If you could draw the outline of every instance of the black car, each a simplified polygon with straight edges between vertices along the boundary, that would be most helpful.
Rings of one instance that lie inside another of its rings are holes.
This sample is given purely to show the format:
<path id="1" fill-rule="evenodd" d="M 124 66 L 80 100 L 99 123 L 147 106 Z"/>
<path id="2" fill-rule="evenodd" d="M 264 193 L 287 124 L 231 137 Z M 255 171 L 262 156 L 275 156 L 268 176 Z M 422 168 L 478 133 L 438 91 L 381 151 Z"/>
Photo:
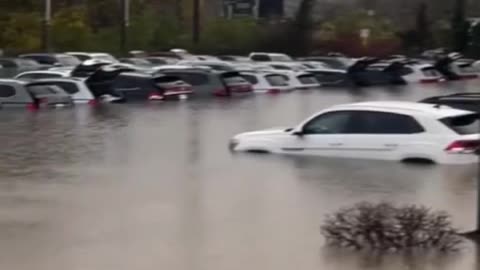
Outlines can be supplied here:
<path id="1" fill-rule="evenodd" d="M 351 81 L 357 86 L 361 86 L 390 85 L 405 85 L 406 81 L 402 78 L 404 68 L 404 64 L 399 62 L 380 62 L 380 60 L 375 58 L 366 58 L 358 61 L 354 64 L 348 68 L 347 72 L 349 76 Z"/>
<path id="2" fill-rule="evenodd" d="M 459 93 L 447 95 L 430 97 L 420 101 L 421 103 L 436 104 L 440 106 L 444 105 L 459 109 L 471 111 L 478 112 L 480 113 L 480 92 L 467 92 L 463 93 Z"/>
<path id="3" fill-rule="evenodd" d="M 176 76 L 161 74 L 152 75 L 150 74 L 130 72 L 122 73 L 117 76 L 113 84 L 113 90 L 126 101 L 149 101 L 170 99 L 174 99 L 178 100 L 187 98 L 193 94 L 192 86 L 186 83 Z"/>

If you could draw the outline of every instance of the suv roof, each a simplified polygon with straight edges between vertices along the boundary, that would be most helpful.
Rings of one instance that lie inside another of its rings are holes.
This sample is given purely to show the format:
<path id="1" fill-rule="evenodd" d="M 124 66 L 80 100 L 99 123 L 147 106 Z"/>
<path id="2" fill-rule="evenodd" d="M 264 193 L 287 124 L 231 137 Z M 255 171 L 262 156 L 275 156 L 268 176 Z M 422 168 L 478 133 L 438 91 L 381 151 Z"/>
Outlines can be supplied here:
<path id="1" fill-rule="evenodd" d="M 331 109 L 339 109 L 346 110 L 350 109 L 355 110 L 371 110 L 387 112 L 398 113 L 414 116 L 421 114 L 422 115 L 427 115 L 436 118 L 442 118 L 449 117 L 466 114 L 471 114 L 472 112 L 463 110 L 455 109 L 448 106 L 442 106 L 431 104 L 417 103 L 413 102 L 391 101 L 380 101 L 376 102 L 368 102 L 349 104 L 335 106 Z"/>

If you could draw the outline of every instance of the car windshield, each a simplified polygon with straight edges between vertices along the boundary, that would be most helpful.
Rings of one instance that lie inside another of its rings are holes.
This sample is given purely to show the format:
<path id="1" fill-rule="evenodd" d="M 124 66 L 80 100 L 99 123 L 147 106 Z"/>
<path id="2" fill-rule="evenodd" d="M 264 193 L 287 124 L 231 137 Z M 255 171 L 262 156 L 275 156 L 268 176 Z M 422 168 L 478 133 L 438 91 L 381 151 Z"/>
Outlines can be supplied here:
<path id="1" fill-rule="evenodd" d="M 103 54 L 99 55 L 94 55 L 93 54 L 92 59 L 97 60 L 110 62 L 114 63 L 118 62 L 113 56 L 106 54 Z"/>
<path id="2" fill-rule="evenodd" d="M 57 58 L 58 62 L 64 66 L 76 66 L 81 64 L 81 61 L 77 58 L 73 56 L 67 55 L 63 55 L 61 56 L 57 56 Z"/>
<path id="3" fill-rule="evenodd" d="M 39 64 L 39 63 L 31 59 L 28 59 L 20 58 L 16 60 L 19 66 L 27 67 L 31 67 L 36 68 L 42 65 Z"/>
<path id="4" fill-rule="evenodd" d="M 147 60 L 139 58 L 132 58 L 128 59 L 130 63 L 131 63 L 135 65 L 146 66 L 151 65 L 151 63 Z"/>
<path id="5" fill-rule="evenodd" d="M 440 121 L 452 130 L 461 135 L 476 134 L 480 133 L 480 129 L 479 114 L 469 114 L 465 115 L 440 119 Z"/>
<path id="6" fill-rule="evenodd" d="M 270 59 L 273 61 L 278 61 L 282 62 L 287 61 L 285 62 L 292 61 L 292 58 L 288 57 L 290 56 L 284 55 L 270 55 Z"/>

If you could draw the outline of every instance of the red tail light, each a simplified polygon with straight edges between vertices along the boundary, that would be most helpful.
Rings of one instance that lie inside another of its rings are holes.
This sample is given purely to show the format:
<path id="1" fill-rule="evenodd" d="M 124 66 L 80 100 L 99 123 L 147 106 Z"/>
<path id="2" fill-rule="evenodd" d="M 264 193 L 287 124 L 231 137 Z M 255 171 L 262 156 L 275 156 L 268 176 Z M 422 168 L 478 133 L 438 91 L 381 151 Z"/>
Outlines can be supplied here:
<path id="1" fill-rule="evenodd" d="M 36 103 L 32 102 L 33 103 L 28 103 L 26 107 L 28 109 L 26 110 L 32 111 L 36 111 L 40 108 L 39 107 Z"/>
<path id="2" fill-rule="evenodd" d="M 152 101 L 159 100 L 163 100 L 164 98 L 164 96 L 157 91 L 155 91 L 150 93 L 148 99 Z"/>
<path id="3" fill-rule="evenodd" d="M 215 90 L 214 89 L 213 93 L 215 96 L 220 97 L 224 97 L 228 96 L 228 92 L 227 89 L 223 88 Z"/>
<path id="4" fill-rule="evenodd" d="M 95 99 L 90 100 L 88 101 L 88 105 L 92 106 L 96 106 L 99 105 L 99 101 Z"/>
<path id="5" fill-rule="evenodd" d="M 467 154 L 471 154 L 478 150 L 480 147 L 480 141 L 478 140 L 461 140 L 451 143 L 445 150 L 445 151 L 450 153 Z"/>
<path id="6" fill-rule="evenodd" d="M 278 89 L 270 89 L 266 92 L 269 94 L 279 94 L 281 91 Z"/>

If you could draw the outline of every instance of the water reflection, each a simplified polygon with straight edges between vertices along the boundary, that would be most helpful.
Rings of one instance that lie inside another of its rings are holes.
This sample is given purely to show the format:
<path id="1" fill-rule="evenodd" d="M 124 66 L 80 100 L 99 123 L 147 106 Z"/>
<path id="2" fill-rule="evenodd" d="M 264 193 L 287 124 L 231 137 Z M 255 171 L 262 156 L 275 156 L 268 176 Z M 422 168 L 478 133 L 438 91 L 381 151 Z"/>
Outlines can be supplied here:
<path id="1" fill-rule="evenodd" d="M 394 99 L 416 101 L 430 95 L 450 93 L 463 89 L 476 90 L 470 83 L 449 85 L 356 89 L 329 89 L 233 100 L 200 101 L 179 103 L 165 103 L 158 106 L 116 105 L 95 108 L 78 107 L 74 110 L 47 111 L 34 114 L 18 111 L 0 111 L 0 262 L 0 269 L 30 270 L 73 269 L 206 269 L 331 269 L 336 270 L 379 269 L 478 269 L 478 255 L 470 244 L 458 256 L 437 258 L 427 256 L 395 257 L 362 256 L 324 249 L 319 231 L 324 215 L 355 202 L 388 200 L 399 203 L 420 203 L 436 209 L 447 210 L 452 214 L 455 226 L 468 231 L 475 222 L 475 186 L 476 168 L 472 166 L 415 166 L 389 162 L 328 159 L 324 158 L 240 155 L 231 155 L 226 148 L 229 137 L 240 132 L 276 126 L 291 126 L 323 108 L 340 103 Z"/>

